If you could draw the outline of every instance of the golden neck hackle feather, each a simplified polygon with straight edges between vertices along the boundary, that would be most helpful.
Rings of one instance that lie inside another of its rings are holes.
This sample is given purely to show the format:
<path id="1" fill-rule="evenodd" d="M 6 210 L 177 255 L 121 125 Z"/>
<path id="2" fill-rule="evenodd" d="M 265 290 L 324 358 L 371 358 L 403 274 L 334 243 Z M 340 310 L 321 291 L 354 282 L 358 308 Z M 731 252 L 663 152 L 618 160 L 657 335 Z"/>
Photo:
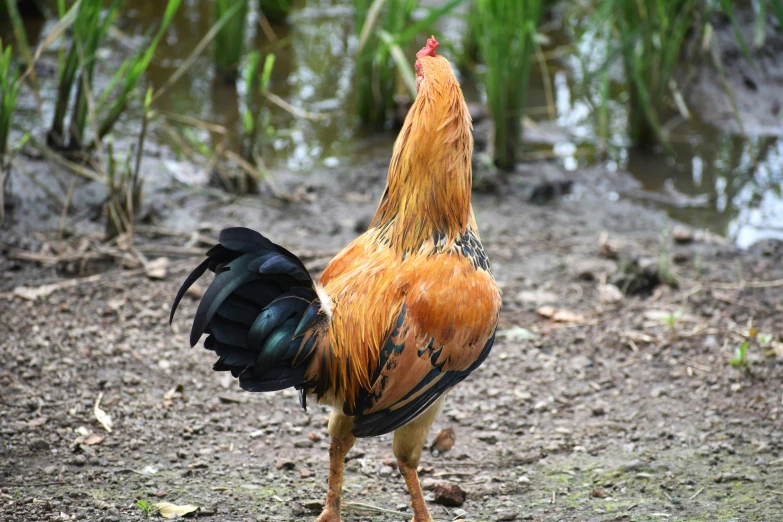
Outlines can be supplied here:
<path id="1" fill-rule="evenodd" d="M 471 198 L 472 171 L 471 158 L 473 147 L 471 118 L 459 85 L 447 60 L 440 56 L 424 56 L 419 59 L 418 69 L 421 77 L 418 96 L 408 114 L 395 144 L 388 174 L 387 185 L 371 226 L 377 227 L 393 249 L 399 252 L 416 252 L 437 234 L 450 242 L 459 238 L 472 223 Z"/>

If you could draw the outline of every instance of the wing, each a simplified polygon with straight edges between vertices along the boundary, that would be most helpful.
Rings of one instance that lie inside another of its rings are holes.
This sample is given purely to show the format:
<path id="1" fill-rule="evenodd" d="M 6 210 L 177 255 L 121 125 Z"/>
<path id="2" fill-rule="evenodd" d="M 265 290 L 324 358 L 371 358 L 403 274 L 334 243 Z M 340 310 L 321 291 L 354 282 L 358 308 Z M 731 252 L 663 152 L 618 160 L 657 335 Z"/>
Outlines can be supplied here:
<path id="1" fill-rule="evenodd" d="M 352 432 L 359 437 L 374 436 L 393 431 L 411 421 L 482 364 L 491 351 L 500 307 L 500 296 L 494 281 L 488 271 L 476 266 L 469 257 L 454 253 L 423 257 L 404 273 L 413 279 L 412 284 L 406 286 L 402 307 L 386 341 L 381 347 L 369 388 L 360 390 L 353 409 L 345 407 L 347 414 L 355 415 Z"/>

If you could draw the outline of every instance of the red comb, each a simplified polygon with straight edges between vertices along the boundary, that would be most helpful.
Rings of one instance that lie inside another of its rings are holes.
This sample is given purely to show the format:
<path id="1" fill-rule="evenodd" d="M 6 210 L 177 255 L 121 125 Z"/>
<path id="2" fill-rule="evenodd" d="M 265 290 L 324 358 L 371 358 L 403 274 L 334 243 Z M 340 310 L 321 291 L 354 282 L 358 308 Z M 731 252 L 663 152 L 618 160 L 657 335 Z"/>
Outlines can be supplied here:
<path id="1" fill-rule="evenodd" d="M 436 57 L 436 49 L 439 45 L 439 44 L 433 35 L 428 40 L 426 46 L 419 51 L 416 55 L 417 59 L 425 56 Z"/>

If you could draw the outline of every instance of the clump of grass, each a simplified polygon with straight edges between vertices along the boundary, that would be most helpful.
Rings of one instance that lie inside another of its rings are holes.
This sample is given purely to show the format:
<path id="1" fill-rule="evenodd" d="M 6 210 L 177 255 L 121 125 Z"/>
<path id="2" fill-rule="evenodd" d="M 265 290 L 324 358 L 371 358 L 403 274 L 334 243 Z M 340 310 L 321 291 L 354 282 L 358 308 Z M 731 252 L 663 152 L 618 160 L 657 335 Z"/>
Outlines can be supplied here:
<path id="1" fill-rule="evenodd" d="M 141 510 L 145 518 L 150 518 L 151 514 L 155 513 L 155 507 L 144 499 L 141 499 L 136 502 L 136 507 Z"/>
<path id="2" fill-rule="evenodd" d="M 245 35 L 245 23 L 249 7 L 248 0 L 216 0 L 214 4 L 215 8 L 215 20 L 221 20 L 225 15 L 230 17 L 215 37 L 214 55 L 216 70 L 219 77 L 224 83 L 232 83 L 236 81 L 239 66 L 243 55 Z"/>
<path id="3" fill-rule="evenodd" d="M 242 134 L 241 157 L 251 165 L 257 168 L 263 164 L 256 152 L 259 143 L 259 137 L 264 137 L 270 134 L 273 130 L 271 126 L 269 108 L 266 103 L 258 101 L 267 99 L 263 96 L 268 90 L 276 58 L 275 54 L 267 54 L 261 67 L 261 55 L 257 50 L 248 55 L 248 60 L 245 81 L 245 97 L 244 110 L 242 114 Z"/>
<path id="4" fill-rule="evenodd" d="M 19 73 L 12 57 L 12 50 L 11 46 L 3 47 L 3 43 L 0 38 L 0 166 L 4 172 L 7 166 L 7 155 L 9 151 L 9 140 L 13 113 L 16 108 L 21 85 L 19 81 Z"/>
<path id="5" fill-rule="evenodd" d="M 270 23 L 281 23 L 285 21 L 292 8 L 292 0 L 259 0 L 259 8 L 260 10 Z"/>
<path id="6" fill-rule="evenodd" d="M 733 358 L 729 361 L 731 365 L 735 367 L 744 369 L 748 369 L 750 365 L 749 361 L 747 358 L 747 352 L 749 345 L 749 341 L 744 341 L 741 345 L 736 348 Z"/>
<path id="7" fill-rule="evenodd" d="M 356 57 L 357 114 L 363 123 L 376 127 L 384 127 L 394 106 L 394 97 L 398 90 L 398 83 L 394 65 L 388 47 L 384 44 L 375 28 L 380 25 L 388 32 L 393 34 L 402 30 L 410 21 L 411 16 L 418 5 L 418 0 L 390 0 L 384 10 L 382 2 L 367 0 L 354 0 L 355 25 L 359 39 Z"/>
<path id="8" fill-rule="evenodd" d="M 16 107 L 21 84 L 17 67 L 12 60 L 12 48 L 8 46 L 4 48 L 0 39 L 0 223 L 4 222 L 5 187 L 10 167 L 9 141 L 13 114 Z"/>
<path id="9" fill-rule="evenodd" d="M 142 155 L 151 109 L 153 91 L 149 88 L 145 98 L 141 129 L 135 151 L 135 157 L 131 150 L 126 154 L 122 164 L 118 165 L 114 154 L 113 141 L 109 140 L 107 148 L 106 182 L 108 191 L 107 202 L 107 207 L 106 239 L 112 239 L 120 235 L 125 234 L 132 238 L 134 233 L 134 228 L 142 203 L 142 195 L 143 179 L 140 174 Z"/>
<path id="10" fill-rule="evenodd" d="M 667 142 L 659 117 L 670 100 L 681 99 L 676 80 L 677 69 L 681 62 L 686 40 L 702 19 L 704 6 L 699 0 L 640 0 L 629 2 L 622 0 L 609 0 L 601 7 L 600 16 L 610 21 L 621 46 L 620 50 L 628 89 L 629 135 L 634 145 L 644 147 Z"/>
<path id="11" fill-rule="evenodd" d="M 451 0 L 438 7 L 430 8 L 425 16 L 413 23 L 412 14 L 421 7 L 419 0 L 354 0 L 355 26 L 358 38 L 355 60 L 357 113 L 361 122 L 372 127 L 382 128 L 391 120 L 395 105 L 395 97 L 401 93 L 406 93 L 411 97 L 415 97 L 415 78 L 411 61 L 405 54 L 403 50 L 428 27 L 455 8 L 463 0 Z"/>
<path id="12" fill-rule="evenodd" d="M 486 68 L 482 78 L 494 125 L 494 161 L 497 167 L 506 170 L 513 168 L 519 156 L 522 143 L 522 124 L 533 56 L 536 49 L 537 28 L 547 4 L 546 0 L 476 0 L 476 10 L 471 22 L 481 56 Z"/>
<path id="13" fill-rule="evenodd" d="M 159 42 L 171 23 L 182 0 L 169 0 L 158 30 L 153 38 L 133 56 L 126 59 L 112 77 L 106 89 L 97 101 L 93 101 L 92 84 L 96 53 L 116 16 L 122 1 L 115 0 L 104 10 L 102 0 L 81 0 L 75 19 L 70 48 L 61 58 L 57 97 L 52 124 L 47 136 L 48 145 L 58 149 L 83 150 L 91 148 L 109 133 L 127 106 L 128 102 L 136 90 L 140 80 L 150 63 Z M 93 128 L 94 135 L 92 142 L 85 139 L 88 124 Z M 70 107 L 72 107 L 67 134 L 64 125 Z M 61 17 L 65 15 L 64 3 L 60 1 L 58 7 Z"/>

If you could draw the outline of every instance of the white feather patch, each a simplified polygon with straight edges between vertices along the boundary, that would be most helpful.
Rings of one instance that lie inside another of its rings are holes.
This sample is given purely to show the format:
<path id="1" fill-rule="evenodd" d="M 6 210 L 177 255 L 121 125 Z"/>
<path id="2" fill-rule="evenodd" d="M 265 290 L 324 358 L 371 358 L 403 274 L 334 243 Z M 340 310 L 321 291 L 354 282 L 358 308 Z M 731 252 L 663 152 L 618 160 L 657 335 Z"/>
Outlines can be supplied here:
<path id="1" fill-rule="evenodd" d="M 315 290 L 321 304 L 321 309 L 326 315 L 330 320 L 332 316 L 332 300 L 328 295 L 325 290 L 320 284 L 316 283 L 315 286 Z"/>

